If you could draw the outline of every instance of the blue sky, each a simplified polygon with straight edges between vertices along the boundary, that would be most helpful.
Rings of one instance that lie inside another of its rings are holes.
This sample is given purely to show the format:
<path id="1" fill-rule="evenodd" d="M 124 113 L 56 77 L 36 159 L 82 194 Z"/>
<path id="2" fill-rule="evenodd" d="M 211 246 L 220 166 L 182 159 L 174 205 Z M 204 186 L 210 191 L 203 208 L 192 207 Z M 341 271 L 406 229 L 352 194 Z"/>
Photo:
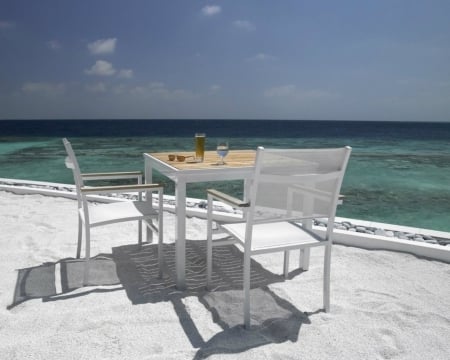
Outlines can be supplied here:
<path id="1" fill-rule="evenodd" d="M 0 0 L 0 119 L 131 118 L 327 119 L 338 120 L 450 121 L 450 0 L 335 0 L 331 1 L 273 0 L 224 0 L 220 1 L 168 0 L 93 0 L 89 1 L 57 0 Z"/>

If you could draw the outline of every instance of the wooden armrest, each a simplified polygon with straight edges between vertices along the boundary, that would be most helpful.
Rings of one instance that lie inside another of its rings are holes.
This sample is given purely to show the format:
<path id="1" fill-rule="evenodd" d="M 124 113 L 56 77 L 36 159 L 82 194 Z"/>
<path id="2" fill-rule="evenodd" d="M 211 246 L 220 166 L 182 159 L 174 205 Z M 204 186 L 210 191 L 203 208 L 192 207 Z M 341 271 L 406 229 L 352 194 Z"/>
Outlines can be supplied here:
<path id="1" fill-rule="evenodd" d="M 109 186 L 87 187 L 82 187 L 81 190 L 82 193 L 111 193 L 132 192 L 136 192 L 136 191 L 140 192 L 148 190 L 161 191 L 163 188 L 163 186 L 159 184 L 134 184 L 136 185 L 131 185 Z"/>
<path id="2" fill-rule="evenodd" d="M 227 203 L 233 206 L 238 207 L 248 207 L 250 206 L 250 202 L 245 202 L 241 200 L 214 189 L 208 189 L 207 192 L 210 195 L 214 198 Z"/>
<path id="3" fill-rule="evenodd" d="M 141 171 L 131 171 L 129 172 L 117 172 L 95 173 L 85 173 L 81 174 L 82 178 L 85 180 L 90 180 L 111 179 L 122 179 L 137 178 L 141 177 L 141 179 L 143 175 Z"/>

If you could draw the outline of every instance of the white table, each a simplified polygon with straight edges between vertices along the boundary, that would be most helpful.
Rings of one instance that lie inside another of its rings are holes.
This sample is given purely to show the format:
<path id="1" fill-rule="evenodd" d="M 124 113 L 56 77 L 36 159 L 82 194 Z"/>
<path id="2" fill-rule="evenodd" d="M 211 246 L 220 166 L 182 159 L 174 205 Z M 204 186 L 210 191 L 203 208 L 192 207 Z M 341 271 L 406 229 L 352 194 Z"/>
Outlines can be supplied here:
<path id="1" fill-rule="evenodd" d="M 216 165 L 219 158 L 215 151 L 206 151 L 203 163 L 190 163 L 191 157 L 182 162 L 176 160 L 170 161 L 169 154 L 188 156 L 192 156 L 194 154 L 185 152 L 171 153 L 167 152 L 161 153 L 144 153 L 145 167 L 145 182 L 151 184 L 153 169 L 175 182 L 175 193 L 176 203 L 175 207 L 176 221 L 175 231 L 176 247 L 176 280 L 177 288 L 181 290 L 186 288 L 185 272 L 186 236 L 186 184 L 190 183 L 210 181 L 237 180 L 244 180 L 246 183 L 252 177 L 254 169 L 254 163 L 256 152 L 252 150 L 231 150 L 225 159 L 227 165 Z"/>

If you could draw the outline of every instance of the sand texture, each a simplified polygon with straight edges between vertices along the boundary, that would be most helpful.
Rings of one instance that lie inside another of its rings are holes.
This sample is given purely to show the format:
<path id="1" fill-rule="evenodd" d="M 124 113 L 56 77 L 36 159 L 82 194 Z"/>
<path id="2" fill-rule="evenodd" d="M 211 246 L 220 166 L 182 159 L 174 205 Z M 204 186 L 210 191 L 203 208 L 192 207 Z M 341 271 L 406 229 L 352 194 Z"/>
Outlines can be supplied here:
<path id="1" fill-rule="evenodd" d="M 174 286 L 174 214 L 165 213 L 165 253 L 164 278 L 158 279 L 156 246 L 152 244 L 137 246 L 137 226 L 133 223 L 106 226 L 94 229 L 92 235 L 92 254 L 96 255 L 90 280 L 92 287 L 81 286 L 82 262 L 75 259 L 77 231 L 76 204 L 74 200 L 36 195 L 16 195 L 0 190 L 0 359 L 260 359 L 450 359 L 450 264 L 396 252 L 367 250 L 339 245 L 333 246 L 332 265 L 331 313 L 322 312 L 322 285 L 323 249 L 312 250 L 310 271 L 300 273 L 293 269 L 289 280 L 281 278 L 283 254 L 256 257 L 252 265 L 252 330 L 244 330 L 242 326 L 242 253 L 232 245 L 214 248 L 214 292 L 205 291 L 205 250 L 206 228 L 204 219 L 190 218 L 187 222 L 187 291 L 180 292 Z M 295 265 L 298 254 L 292 252 L 291 266 Z"/>

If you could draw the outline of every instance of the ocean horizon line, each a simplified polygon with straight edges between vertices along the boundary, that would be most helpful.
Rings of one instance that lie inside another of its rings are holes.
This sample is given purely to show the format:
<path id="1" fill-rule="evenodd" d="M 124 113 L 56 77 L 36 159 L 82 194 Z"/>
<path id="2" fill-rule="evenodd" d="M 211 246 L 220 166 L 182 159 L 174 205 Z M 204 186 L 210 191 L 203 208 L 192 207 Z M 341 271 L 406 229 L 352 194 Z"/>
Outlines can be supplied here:
<path id="1" fill-rule="evenodd" d="M 278 118 L 202 118 L 198 117 L 174 118 L 119 118 L 110 117 L 106 118 L 100 117 L 102 118 L 20 118 L 14 119 L 10 118 L 0 119 L 0 121 L 284 121 L 288 122 L 292 121 L 305 122 L 343 122 L 360 123 L 358 122 L 367 123 L 408 123 L 431 124 L 450 124 L 450 119 L 446 120 L 395 120 L 361 119 L 300 119 Z"/>

